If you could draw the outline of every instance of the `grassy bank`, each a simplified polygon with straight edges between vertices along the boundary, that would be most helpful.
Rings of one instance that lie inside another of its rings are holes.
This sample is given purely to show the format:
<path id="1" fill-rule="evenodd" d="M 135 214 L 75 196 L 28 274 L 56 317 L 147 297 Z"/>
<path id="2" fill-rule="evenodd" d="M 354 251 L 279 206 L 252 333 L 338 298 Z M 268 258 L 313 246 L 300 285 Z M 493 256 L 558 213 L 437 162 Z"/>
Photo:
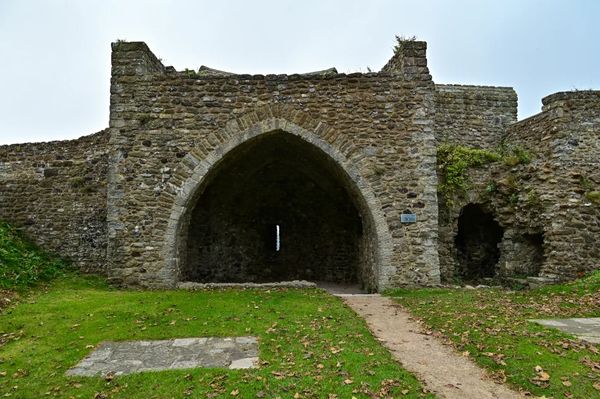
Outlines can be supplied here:
<path id="1" fill-rule="evenodd" d="M 17 230 L 1 220 L 0 222 L 0 289 L 8 290 L 21 289 L 34 285 L 40 282 L 45 282 L 62 275 L 67 268 L 66 262 L 51 256 L 42 251 L 23 236 L 17 232 Z"/>

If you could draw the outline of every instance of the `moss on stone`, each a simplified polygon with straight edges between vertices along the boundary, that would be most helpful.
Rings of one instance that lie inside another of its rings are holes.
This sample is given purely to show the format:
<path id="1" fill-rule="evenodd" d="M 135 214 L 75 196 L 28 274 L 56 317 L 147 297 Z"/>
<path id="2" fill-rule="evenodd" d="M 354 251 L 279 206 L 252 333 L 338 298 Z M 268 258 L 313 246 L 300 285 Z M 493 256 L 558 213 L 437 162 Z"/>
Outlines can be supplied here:
<path id="1" fill-rule="evenodd" d="M 527 195 L 526 200 L 527 205 L 534 207 L 541 205 L 541 199 L 539 195 L 536 190 L 532 188 L 528 191 Z"/>
<path id="2" fill-rule="evenodd" d="M 600 191 L 589 191 L 591 192 L 586 192 L 585 195 L 586 199 L 597 205 L 600 205 Z"/>
<path id="3" fill-rule="evenodd" d="M 510 167 L 520 164 L 520 161 L 518 157 L 513 155 L 509 156 L 506 156 L 504 159 L 504 163 L 508 166 L 512 166 Z"/>

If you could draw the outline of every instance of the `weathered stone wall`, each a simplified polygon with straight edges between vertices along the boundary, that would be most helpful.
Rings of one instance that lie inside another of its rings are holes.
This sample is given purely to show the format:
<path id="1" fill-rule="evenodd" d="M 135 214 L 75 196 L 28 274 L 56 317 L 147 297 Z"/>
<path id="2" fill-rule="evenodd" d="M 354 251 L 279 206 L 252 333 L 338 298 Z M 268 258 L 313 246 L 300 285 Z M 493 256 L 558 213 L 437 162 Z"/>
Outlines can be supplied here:
<path id="1" fill-rule="evenodd" d="M 504 229 L 500 259 L 497 266 L 497 274 L 507 276 L 538 276 L 551 279 L 565 279 L 574 278 L 599 267 L 600 249 L 596 244 L 600 238 L 600 206 L 586 197 L 588 193 L 600 190 L 599 160 L 600 148 L 600 92 L 587 91 L 554 94 L 543 99 L 544 108 L 541 113 L 511 125 L 503 139 L 505 147 L 518 147 L 528 152 L 532 158 L 530 163 L 513 165 L 504 161 L 469 171 L 473 190 L 450 206 L 443 205 L 440 211 L 440 254 L 442 273 L 445 279 L 451 279 L 457 272 L 457 262 L 454 238 L 457 233 L 457 221 L 462 207 L 468 203 L 480 203 L 492 214 Z"/>
<path id="2" fill-rule="evenodd" d="M 436 138 L 439 143 L 449 142 L 477 148 L 491 148 L 499 146 L 506 130 L 509 125 L 517 120 L 517 96 L 514 89 L 506 87 L 472 86 L 435 84 L 435 122 Z"/>
<path id="3" fill-rule="evenodd" d="M 600 204 L 591 202 L 586 196 L 587 193 L 600 191 L 600 91 L 573 92 L 557 93 L 543 99 L 543 113 L 548 114 L 548 120 L 552 126 L 540 140 L 546 142 L 549 150 L 544 151 L 549 155 L 546 162 L 535 171 L 543 182 L 540 188 L 549 200 L 544 201 L 546 220 L 544 237 L 549 244 L 546 262 L 542 268 L 541 275 L 552 277 L 571 278 L 599 267 L 600 248 L 597 244 L 600 239 Z M 519 137 L 520 130 L 517 125 L 510 136 L 511 140 Z"/>
<path id="4" fill-rule="evenodd" d="M 424 284 L 438 282 L 437 250 L 437 214 L 435 162 L 435 142 L 433 134 L 433 86 L 430 76 L 421 68 L 418 78 L 404 79 L 393 71 L 366 74 L 284 75 L 199 75 L 161 67 L 143 43 L 116 43 L 113 48 L 113 74 L 111 92 L 111 146 L 108 203 L 110 268 L 113 279 L 122 283 L 149 286 L 173 284 L 173 274 L 180 265 L 171 248 L 178 247 L 180 223 L 194 200 L 193 195 L 205 177 L 229 150 L 249 138 L 280 129 L 310 142 L 326 152 L 351 183 L 346 185 L 363 205 L 361 211 L 365 224 L 365 233 L 375 237 L 366 248 L 377 267 L 368 285 L 373 289 L 401 283 Z M 415 225 L 401 225 L 400 214 L 404 212 L 415 212 L 419 221 Z"/>
<path id="5" fill-rule="evenodd" d="M 63 257 L 70 259 L 84 271 L 105 273 L 106 235 L 106 185 L 108 129 L 98 133 L 75 140 L 0 146 L 0 217 L 23 230 L 33 241 Z"/>
<path id="6" fill-rule="evenodd" d="M 357 279 L 369 290 L 411 284 L 432 284 L 465 274 L 458 257 L 465 258 L 483 233 L 471 219 L 459 255 L 455 243 L 461 210 L 471 202 L 497 221 L 503 232 L 499 245 L 495 234 L 477 256 L 487 259 L 499 258 L 495 273 L 500 276 L 537 275 L 554 279 L 572 278 L 599 267 L 600 213 L 600 91 L 558 93 L 544 98 L 542 113 L 516 123 L 517 97 L 511 88 L 449 85 L 434 85 L 427 67 L 426 43 L 417 41 L 400 42 L 393 57 L 379 73 L 339 74 L 333 69 L 302 75 L 238 75 L 202 67 L 198 73 L 163 66 L 144 43 L 113 43 L 109 130 L 76 140 L 0 147 L 0 217 L 22 228 L 37 243 L 75 261 L 85 271 L 107 272 L 114 283 L 152 287 L 174 286 L 182 280 L 213 281 L 235 278 L 261 280 L 295 277 L 349 281 Z M 472 188 L 449 204 L 437 188 L 436 149 L 443 142 L 488 149 L 515 148 L 532 156 L 529 163 L 505 159 L 468 172 Z M 285 231 L 290 242 L 302 242 L 275 274 L 267 269 L 275 265 L 251 244 L 240 247 L 231 236 L 260 240 L 251 230 L 258 223 L 291 223 L 303 227 Z M 265 153 L 258 151 L 241 163 L 241 154 L 275 134 L 303 144 L 288 146 L 285 139 Z M 291 168 L 285 174 L 268 172 L 270 159 Z M 417 223 L 401 223 L 400 215 L 416 213 Z M 252 214 L 252 203 L 269 204 L 269 209 Z M 317 269 L 300 263 L 305 252 L 307 263 L 320 265 Z M 279 189 L 261 192 L 262 183 Z"/>

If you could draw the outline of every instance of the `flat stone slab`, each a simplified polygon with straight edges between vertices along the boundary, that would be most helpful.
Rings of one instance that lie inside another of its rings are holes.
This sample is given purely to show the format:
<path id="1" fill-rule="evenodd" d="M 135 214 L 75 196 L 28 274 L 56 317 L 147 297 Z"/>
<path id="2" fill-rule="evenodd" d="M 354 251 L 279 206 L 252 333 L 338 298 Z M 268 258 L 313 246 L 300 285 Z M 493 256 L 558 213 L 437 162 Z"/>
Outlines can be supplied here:
<path id="1" fill-rule="evenodd" d="M 571 318 L 569 319 L 533 319 L 529 321 L 548 327 L 555 328 L 561 331 L 572 334 L 583 340 L 591 343 L 600 344 L 600 318 Z"/>
<path id="2" fill-rule="evenodd" d="M 225 338 L 220 337 L 182 338 L 168 340 L 105 342 L 101 343 L 97 348 L 74 367 L 65 372 L 69 376 L 105 376 L 109 374 L 118 375 L 149 371 L 155 371 L 194 368 L 217 368 L 240 369 L 254 368 L 258 366 L 258 338 L 250 336 Z"/>

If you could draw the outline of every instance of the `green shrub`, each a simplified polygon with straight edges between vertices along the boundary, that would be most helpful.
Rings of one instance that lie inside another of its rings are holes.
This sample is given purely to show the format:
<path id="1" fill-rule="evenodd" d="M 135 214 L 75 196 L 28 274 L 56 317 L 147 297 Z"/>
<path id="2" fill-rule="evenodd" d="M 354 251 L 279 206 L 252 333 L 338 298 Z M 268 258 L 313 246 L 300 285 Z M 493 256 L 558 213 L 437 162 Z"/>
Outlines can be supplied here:
<path id="1" fill-rule="evenodd" d="M 68 264 L 64 261 L 50 256 L 42 251 L 16 231 L 13 227 L 4 222 L 0 221 L 0 288 L 14 289 L 14 288 L 30 286 L 43 281 L 47 281 L 64 274 Z"/>

